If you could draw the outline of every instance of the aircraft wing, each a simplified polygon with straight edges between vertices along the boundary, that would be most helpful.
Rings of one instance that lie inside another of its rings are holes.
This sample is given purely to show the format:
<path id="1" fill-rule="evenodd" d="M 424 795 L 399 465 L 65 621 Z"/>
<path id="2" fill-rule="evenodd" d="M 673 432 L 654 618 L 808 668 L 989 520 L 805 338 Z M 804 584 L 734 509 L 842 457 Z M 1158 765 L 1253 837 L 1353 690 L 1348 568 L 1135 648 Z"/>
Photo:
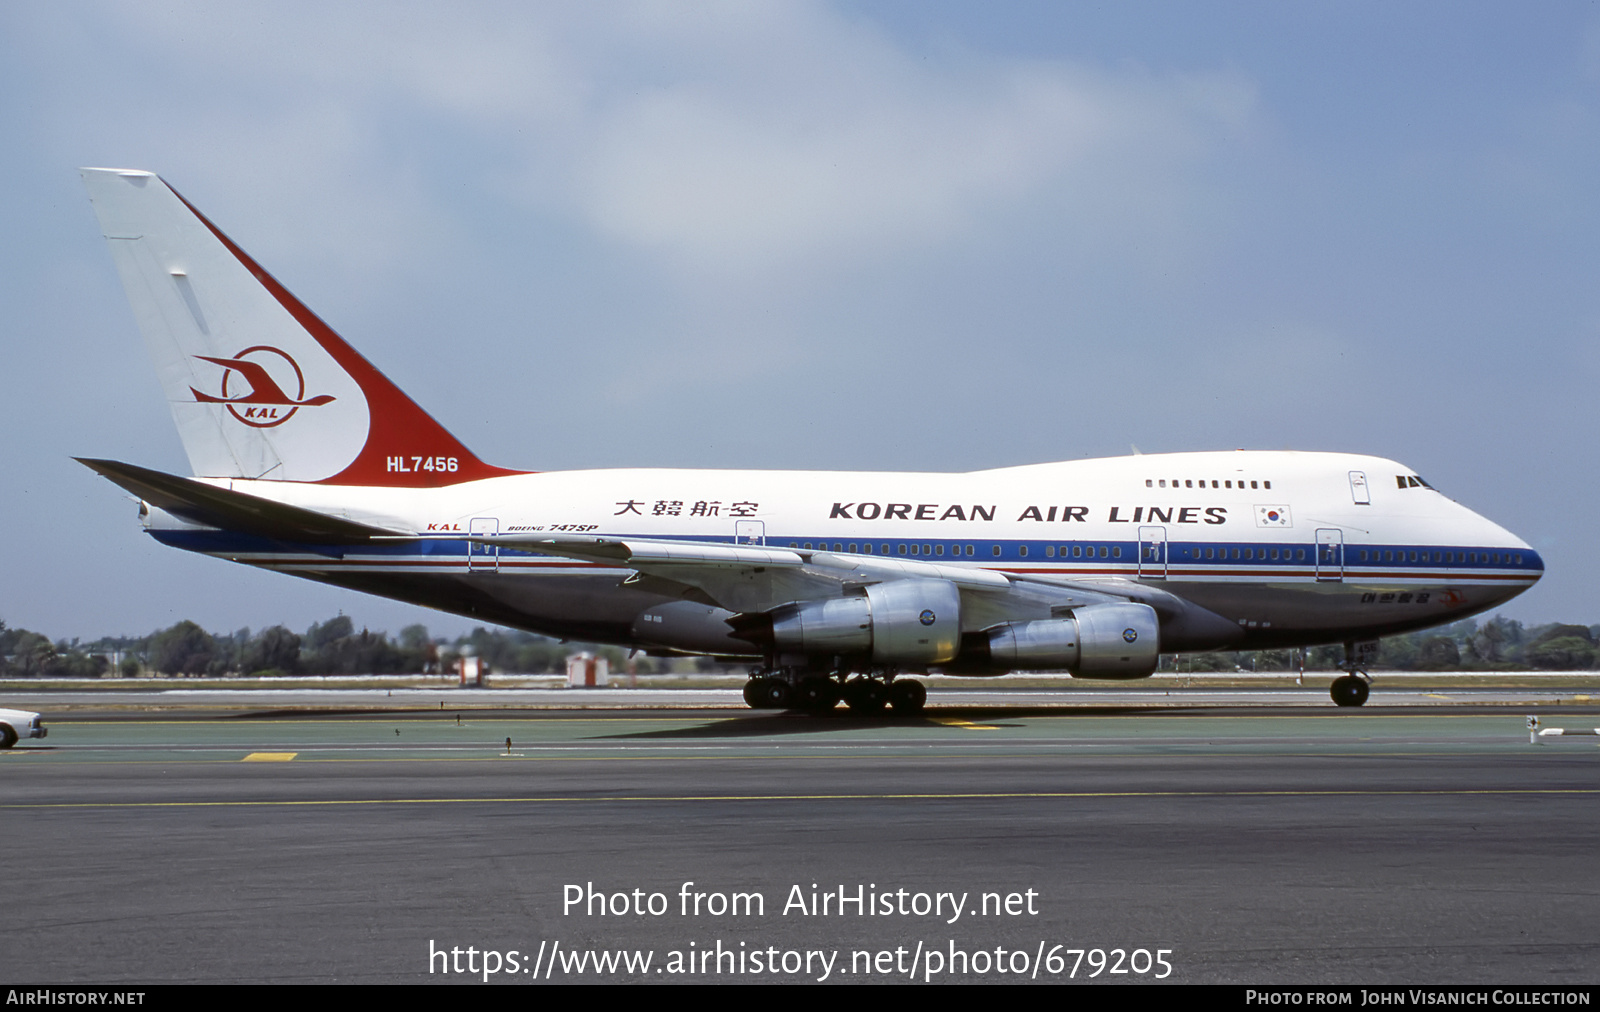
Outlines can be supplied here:
<path id="1" fill-rule="evenodd" d="M 864 585 L 904 579 L 942 580 L 955 585 L 972 605 L 994 613 L 996 622 L 1012 617 L 1020 604 L 1029 612 L 1048 614 L 1052 608 L 1067 608 L 1127 599 L 1136 586 L 1109 588 L 1039 582 L 987 569 L 896 558 L 832 552 L 652 539 L 565 538 L 542 535 L 507 535 L 467 538 L 475 543 L 630 568 L 646 576 L 696 588 L 721 607 L 740 612 L 762 612 L 788 603 L 838 595 L 845 585 Z"/>
<path id="2" fill-rule="evenodd" d="M 1195 641 L 1225 646 L 1241 636 L 1240 626 L 1157 586 L 1117 577 L 1072 580 L 1040 574 L 1015 574 L 901 558 L 744 545 L 713 544 L 657 539 L 570 537 L 530 534 L 468 538 L 473 542 L 630 568 L 644 578 L 691 590 L 696 598 L 737 613 L 761 614 L 788 604 L 837 597 L 848 587 L 915 579 L 948 581 L 960 590 L 964 627 L 981 629 L 1012 622 L 1059 617 L 1076 609 L 1098 605 L 1134 603 L 1148 605 L 1159 615 L 1164 628 Z"/>
<path id="3" fill-rule="evenodd" d="M 817 551 L 654 539 L 556 538 L 546 535 L 498 535 L 466 539 L 483 544 L 599 562 L 614 562 L 638 569 L 663 565 L 805 568 L 810 567 L 832 571 L 843 577 L 851 573 L 876 580 L 910 577 L 944 579 L 962 586 L 1003 590 L 1011 584 L 1005 575 L 991 571 L 881 557 Z"/>

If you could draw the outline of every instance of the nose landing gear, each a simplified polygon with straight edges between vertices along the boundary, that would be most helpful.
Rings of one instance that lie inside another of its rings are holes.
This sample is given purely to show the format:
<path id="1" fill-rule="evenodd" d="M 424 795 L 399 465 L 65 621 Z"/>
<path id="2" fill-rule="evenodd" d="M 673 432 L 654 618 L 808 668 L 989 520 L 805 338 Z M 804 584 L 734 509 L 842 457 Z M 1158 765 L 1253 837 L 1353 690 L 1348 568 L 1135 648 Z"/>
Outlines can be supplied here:
<path id="1" fill-rule="evenodd" d="M 1338 706 L 1345 707 L 1362 706 L 1367 700 L 1370 692 L 1368 682 L 1356 674 L 1348 674 L 1340 677 L 1333 682 L 1330 689 L 1331 698 Z"/>
<path id="2" fill-rule="evenodd" d="M 1362 642 L 1346 642 L 1344 666 L 1348 673 L 1336 679 L 1330 687 L 1330 695 L 1334 703 L 1341 707 L 1358 707 L 1363 705 L 1369 697 L 1371 678 L 1366 669 L 1371 660 L 1376 657 L 1377 641 Z"/>

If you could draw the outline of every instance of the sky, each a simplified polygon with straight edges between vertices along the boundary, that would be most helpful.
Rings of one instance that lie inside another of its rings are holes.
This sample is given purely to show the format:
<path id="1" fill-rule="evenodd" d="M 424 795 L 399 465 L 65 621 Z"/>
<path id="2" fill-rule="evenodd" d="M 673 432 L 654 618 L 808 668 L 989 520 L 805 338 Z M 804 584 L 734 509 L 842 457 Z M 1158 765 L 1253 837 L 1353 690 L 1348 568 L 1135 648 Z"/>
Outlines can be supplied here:
<path id="1" fill-rule="evenodd" d="M 70 459 L 95 455 L 185 474 L 188 466 L 75 168 L 86 165 L 156 170 L 487 462 L 531 470 L 631 466 L 957 471 L 1081 457 L 1231 448 L 1331 450 L 1390 456 L 1539 549 L 1548 574 L 1502 613 L 1526 621 L 1600 622 L 1600 596 L 1582 574 L 1600 567 L 1600 545 L 1581 537 L 1596 492 L 1594 391 L 1600 367 L 1600 9 L 1591 3 L 961 3 L 955 2 L 139 3 L 11 0 L 0 8 L 0 160 L 11 195 L 0 203 L 4 368 L 0 370 L 0 517 L 11 534 L 0 584 L 0 620 L 60 637 L 142 634 L 189 618 L 216 632 L 281 623 L 299 631 L 340 611 L 372 629 L 466 632 L 470 621 L 164 549 L 141 533 L 127 496 Z"/>

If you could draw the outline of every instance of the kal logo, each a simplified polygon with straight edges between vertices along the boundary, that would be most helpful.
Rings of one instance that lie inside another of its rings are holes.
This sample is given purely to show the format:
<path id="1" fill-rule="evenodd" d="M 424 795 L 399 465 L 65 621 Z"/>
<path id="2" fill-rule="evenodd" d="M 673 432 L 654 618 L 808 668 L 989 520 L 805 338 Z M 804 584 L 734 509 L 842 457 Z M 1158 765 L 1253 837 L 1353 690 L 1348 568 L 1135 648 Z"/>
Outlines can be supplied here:
<path id="1" fill-rule="evenodd" d="M 276 427 L 289 420 L 299 408 L 322 406 L 335 400 L 334 396 L 325 394 L 305 399 L 305 384 L 302 370 L 291 356 L 279 349 L 268 346 L 254 346 L 240 352 L 230 359 L 201 356 L 194 357 L 224 368 L 219 397 L 191 388 L 197 402 L 224 404 L 232 415 L 244 424 L 260 428 Z M 292 397 L 285 392 L 285 386 L 293 385 L 295 392 Z"/>

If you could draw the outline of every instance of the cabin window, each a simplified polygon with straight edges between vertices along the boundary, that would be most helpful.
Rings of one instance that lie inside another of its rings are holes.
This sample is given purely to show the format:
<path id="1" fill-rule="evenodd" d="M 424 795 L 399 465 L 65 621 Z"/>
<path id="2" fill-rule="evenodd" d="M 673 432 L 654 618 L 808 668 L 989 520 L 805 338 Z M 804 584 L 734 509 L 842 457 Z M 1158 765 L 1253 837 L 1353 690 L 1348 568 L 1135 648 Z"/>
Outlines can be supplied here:
<path id="1" fill-rule="evenodd" d="M 905 543 L 898 544 L 898 554 L 903 555 L 907 555 L 908 548 Z"/>
<path id="2" fill-rule="evenodd" d="M 1112 556 L 1115 558 L 1121 558 L 1121 546 L 1114 546 L 1112 550 Z"/>
<path id="3" fill-rule="evenodd" d="M 1046 546 L 1046 558 L 1055 558 L 1056 550 L 1055 546 Z"/>
<path id="4" fill-rule="evenodd" d="M 1019 557 L 1027 557 L 1028 553 L 1028 547 L 1025 545 L 1020 546 L 1018 551 Z"/>
<path id="5" fill-rule="evenodd" d="M 998 558 L 1001 554 L 1001 546 L 997 545 L 992 545 L 992 555 Z"/>
<path id="6" fill-rule="evenodd" d="M 1146 488 L 1153 487 L 1153 481 L 1147 478 L 1146 483 Z"/>
<path id="7" fill-rule="evenodd" d="M 943 556 L 945 553 L 945 546 L 941 545 L 935 546 L 935 552 L 936 556 Z"/>

